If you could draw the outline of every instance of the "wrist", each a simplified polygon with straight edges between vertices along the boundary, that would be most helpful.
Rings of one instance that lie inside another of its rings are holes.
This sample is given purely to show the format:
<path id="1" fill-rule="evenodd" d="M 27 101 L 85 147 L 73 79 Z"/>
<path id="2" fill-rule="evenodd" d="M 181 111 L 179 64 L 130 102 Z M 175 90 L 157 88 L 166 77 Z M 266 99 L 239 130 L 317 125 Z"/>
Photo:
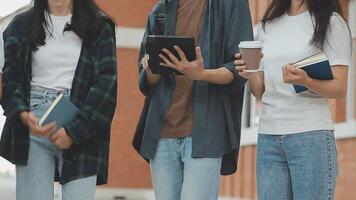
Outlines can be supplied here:
<path id="1" fill-rule="evenodd" d="M 249 75 L 247 79 L 253 81 L 257 80 L 259 75 L 258 72 L 249 72 Z"/>
<path id="2" fill-rule="evenodd" d="M 30 112 L 25 111 L 23 112 L 21 112 L 20 115 L 20 119 L 21 119 L 23 123 L 27 125 L 27 121 L 29 113 Z"/>
<path id="3" fill-rule="evenodd" d="M 70 129 L 69 131 L 68 127 L 64 127 L 63 130 L 64 128 L 64 132 L 66 136 L 70 139 L 73 144 L 75 143 L 74 140 L 75 142 L 75 138 L 73 134 L 71 134 Z"/>
<path id="4" fill-rule="evenodd" d="M 201 73 L 200 77 L 198 77 L 198 81 L 208 81 L 210 76 L 211 76 L 211 70 L 203 69 Z"/>
<path id="5" fill-rule="evenodd" d="M 148 67 L 143 69 L 147 72 L 145 73 L 152 74 L 152 72 L 150 68 Z"/>
<path id="6" fill-rule="evenodd" d="M 150 70 L 152 69 L 149 68 L 145 69 L 146 75 L 150 77 L 160 77 L 160 75 L 159 74 L 155 74 Z"/>
<path id="7" fill-rule="evenodd" d="M 67 140 L 71 142 L 72 144 L 73 142 L 73 141 L 72 137 L 68 134 L 66 130 L 64 129 L 65 136 L 67 137 Z"/>
<path id="8" fill-rule="evenodd" d="M 310 88 L 310 87 L 313 83 L 313 79 L 309 77 L 307 78 L 306 79 L 304 83 L 304 86 L 308 88 Z"/>

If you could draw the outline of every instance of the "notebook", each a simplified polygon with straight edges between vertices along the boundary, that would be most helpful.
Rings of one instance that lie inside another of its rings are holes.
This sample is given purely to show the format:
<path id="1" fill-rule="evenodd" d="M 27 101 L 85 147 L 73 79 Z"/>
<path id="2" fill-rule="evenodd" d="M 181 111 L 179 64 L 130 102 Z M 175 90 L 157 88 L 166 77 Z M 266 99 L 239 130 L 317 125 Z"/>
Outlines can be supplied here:
<path id="1" fill-rule="evenodd" d="M 188 61 L 192 61 L 196 59 L 195 46 L 195 41 L 193 37 L 183 37 L 169 36 L 153 35 L 149 35 L 147 39 L 146 48 L 146 52 L 149 56 L 149 66 L 153 74 L 174 75 L 182 75 L 179 71 L 168 67 L 162 66 L 159 64 L 164 61 L 159 57 L 159 53 L 165 55 L 162 49 L 166 48 L 172 53 L 179 59 L 179 55 L 174 48 L 175 45 L 180 47 L 186 56 Z"/>
<path id="2" fill-rule="evenodd" d="M 55 121 L 57 129 L 63 128 L 64 126 L 73 121 L 75 117 L 79 111 L 77 107 L 67 98 L 65 97 L 63 93 L 61 93 L 54 101 L 49 108 L 41 118 L 39 122 L 39 125 L 44 125 L 48 124 Z"/>
<path id="3" fill-rule="evenodd" d="M 293 64 L 297 66 L 298 69 L 301 69 L 305 71 L 308 75 L 310 77 L 314 79 L 323 80 L 330 80 L 334 79 L 332 71 L 331 66 L 326 56 L 323 52 L 319 52 L 321 53 L 318 53 L 303 59 L 297 62 L 293 63 Z M 300 93 L 309 90 L 305 87 L 300 85 L 293 85 L 294 89 L 296 93 Z"/>

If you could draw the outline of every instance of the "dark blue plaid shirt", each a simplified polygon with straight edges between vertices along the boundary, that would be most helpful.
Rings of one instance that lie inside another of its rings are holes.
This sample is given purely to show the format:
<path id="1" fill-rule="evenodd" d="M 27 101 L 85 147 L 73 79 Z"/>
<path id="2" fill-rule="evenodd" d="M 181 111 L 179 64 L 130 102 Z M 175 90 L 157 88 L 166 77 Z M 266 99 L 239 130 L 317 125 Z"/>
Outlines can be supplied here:
<path id="1" fill-rule="evenodd" d="M 64 160 L 60 182 L 63 184 L 73 180 L 90 176 L 97 175 L 97 184 L 106 184 L 108 175 L 108 168 L 109 146 L 111 125 L 116 106 L 117 84 L 117 65 L 116 54 L 115 25 L 111 19 L 103 16 L 104 25 L 99 36 L 96 40 L 88 42 L 83 42 L 81 53 L 72 85 L 70 99 L 80 110 L 74 121 L 65 127 L 66 131 L 73 140 L 74 143 L 70 149 L 64 151 L 63 156 Z M 30 48 L 28 27 L 31 26 L 31 19 L 30 12 L 26 12 L 16 17 L 4 32 L 5 60 L 3 71 L 3 97 L 1 101 L 4 111 L 5 116 L 7 117 L 0 143 L 0 155 L 14 164 L 23 165 L 27 164 L 29 148 L 29 130 L 20 120 L 19 114 L 24 111 L 29 111 L 29 97 L 31 78 L 31 52 Z"/>

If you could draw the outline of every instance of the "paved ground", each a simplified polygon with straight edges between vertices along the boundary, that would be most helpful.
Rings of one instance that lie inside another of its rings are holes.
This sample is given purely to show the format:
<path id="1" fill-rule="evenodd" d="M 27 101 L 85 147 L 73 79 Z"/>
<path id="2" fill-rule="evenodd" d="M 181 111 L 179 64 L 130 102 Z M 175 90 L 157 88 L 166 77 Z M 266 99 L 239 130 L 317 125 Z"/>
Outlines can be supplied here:
<path id="1" fill-rule="evenodd" d="M 155 200 L 153 193 L 151 190 L 128 189 L 111 189 L 98 187 L 96 191 L 96 200 Z M 15 200 L 15 180 L 14 176 L 7 176 L 0 173 L 0 200 Z M 55 186 L 55 200 L 61 200 L 60 194 L 61 192 L 60 187 L 57 183 Z M 219 200 L 240 200 L 233 198 L 219 198 Z"/>
<path id="2" fill-rule="evenodd" d="M 117 189 L 108 189 L 98 188 L 96 192 L 96 200 L 154 200 L 148 192 L 147 194 L 149 195 L 143 195 L 146 193 L 144 192 L 140 194 L 141 197 L 137 197 L 138 195 L 137 193 L 135 196 L 134 191 L 123 190 Z M 0 176 L 0 200 L 15 200 L 15 179 L 12 177 L 6 177 Z M 60 186 L 56 184 L 55 187 L 55 200 L 60 200 Z M 125 195 L 129 195 L 133 198 L 126 198 Z M 147 196 L 147 198 L 142 198 L 142 195 L 143 196 Z"/>
<path id="3" fill-rule="evenodd" d="M 110 189 L 106 188 L 98 187 L 96 191 L 96 200 L 154 200 L 153 193 L 151 190 L 145 190 L 123 189 Z M 11 164 L 0 157 L 0 200 L 15 200 L 15 167 Z M 60 200 L 61 188 L 59 184 L 55 184 L 55 200 Z M 0 129 L 1 127 L 1 116 L 0 118 Z"/>

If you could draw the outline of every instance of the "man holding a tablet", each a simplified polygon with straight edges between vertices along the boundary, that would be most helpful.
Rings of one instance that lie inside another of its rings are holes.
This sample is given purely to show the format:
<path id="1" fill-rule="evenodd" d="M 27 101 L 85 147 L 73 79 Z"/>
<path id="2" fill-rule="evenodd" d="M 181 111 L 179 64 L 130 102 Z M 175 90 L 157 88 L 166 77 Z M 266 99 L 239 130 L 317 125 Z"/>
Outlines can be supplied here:
<path id="1" fill-rule="evenodd" d="M 237 157 L 240 139 L 241 117 L 245 80 L 235 71 L 234 56 L 238 49 L 239 41 L 253 40 L 252 24 L 247 0 L 161 0 L 155 7 L 149 17 L 145 35 L 143 39 L 139 61 L 139 83 L 142 93 L 147 96 L 145 104 L 133 143 L 140 155 L 150 161 L 150 165 L 155 195 L 157 200 L 217 200 L 219 191 L 219 174 L 228 175 L 236 172 Z"/>

